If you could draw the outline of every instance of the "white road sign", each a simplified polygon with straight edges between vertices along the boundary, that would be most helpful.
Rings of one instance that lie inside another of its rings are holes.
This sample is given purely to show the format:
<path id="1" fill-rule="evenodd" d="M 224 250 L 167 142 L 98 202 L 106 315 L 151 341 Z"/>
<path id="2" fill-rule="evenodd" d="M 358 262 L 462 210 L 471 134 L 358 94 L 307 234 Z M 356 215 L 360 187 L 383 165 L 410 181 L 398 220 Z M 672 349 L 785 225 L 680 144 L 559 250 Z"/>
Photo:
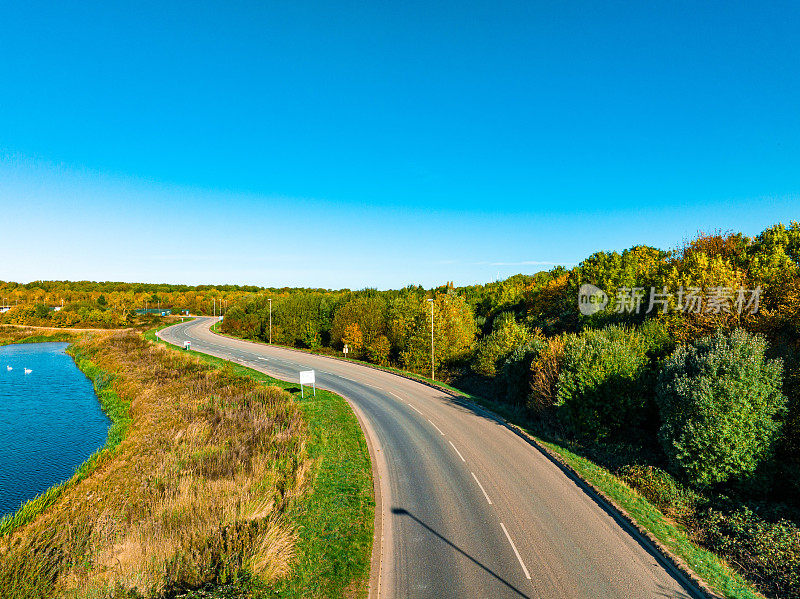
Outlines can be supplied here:
<path id="1" fill-rule="evenodd" d="M 315 397 L 315 373 L 314 369 L 309 371 L 300 371 L 299 375 L 301 388 L 301 398 L 305 397 L 304 396 L 304 385 L 312 385 L 313 390 L 313 394 Z"/>

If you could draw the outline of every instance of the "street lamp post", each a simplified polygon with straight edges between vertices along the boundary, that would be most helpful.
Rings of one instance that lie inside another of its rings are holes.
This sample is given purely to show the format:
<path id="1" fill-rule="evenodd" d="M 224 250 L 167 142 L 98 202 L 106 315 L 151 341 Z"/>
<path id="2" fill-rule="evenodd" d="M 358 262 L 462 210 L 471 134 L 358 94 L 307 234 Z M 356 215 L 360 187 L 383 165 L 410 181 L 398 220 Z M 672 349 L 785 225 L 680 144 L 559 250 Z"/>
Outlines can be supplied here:
<path id="1" fill-rule="evenodd" d="M 272 298 L 268 298 L 269 306 L 269 344 L 272 344 Z"/>
<path id="2" fill-rule="evenodd" d="M 435 381 L 434 358 L 434 301 L 435 300 L 431 299 L 426 300 L 430 303 L 431 311 L 431 379 Z"/>

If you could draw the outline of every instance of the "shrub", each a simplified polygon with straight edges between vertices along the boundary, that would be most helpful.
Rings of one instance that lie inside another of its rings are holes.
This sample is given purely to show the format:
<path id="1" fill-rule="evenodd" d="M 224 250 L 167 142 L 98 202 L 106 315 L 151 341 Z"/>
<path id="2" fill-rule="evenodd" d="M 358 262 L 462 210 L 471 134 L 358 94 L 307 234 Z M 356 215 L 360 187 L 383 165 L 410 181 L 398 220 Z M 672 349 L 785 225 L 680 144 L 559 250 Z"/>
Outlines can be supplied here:
<path id="1" fill-rule="evenodd" d="M 646 320 L 638 327 L 637 332 L 643 339 L 646 345 L 648 354 L 654 362 L 668 356 L 675 350 L 675 342 L 669 331 L 667 324 L 663 321 L 655 318 L 651 318 Z"/>
<path id="2" fill-rule="evenodd" d="M 680 484 L 667 472 L 657 467 L 644 465 L 627 465 L 620 470 L 619 476 L 667 515 L 685 524 L 690 525 L 694 523 L 697 510 L 704 500 L 701 496 Z"/>
<path id="3" fill-rule="evenodd" d="M 784 410 L 786 400 L 780 390 L 782 367 L 781 360 L 767 360 L 764 355 L 766 347 L 765 339 L 738 329 L 731 333 L 720 332 L 679 349 L 666 361 L 657 389 L 657 398 L 662 420 L 659 436 L 663 449 L 675 469 L 684 474 L 691 483 L 703 486 L 749 476 L 770 453 L 772 444 L 780 428 L 778 417 Z"/>
<path id="4" fill-rule="evenodd" d="M 50 310 L 47 305 L 39 303 L 35 304 L 35 314 L 36 318 L 40 319 L 46 319 L 50 314 Z"/>
<path id="5" fill-rule="evenodd" d="M 709 510 L 704 522 L 706 546 L 737 565 L 765 593 L 772 596 L 794 599 L 800 598 L 800 530 L 794 523 L 784 520 L 773 523 L 760 518 L 747 508 L 742 508 L 732 514 L 727 514 L 714 510 Z"/>
<path id="6" fill-rule="evenodd" d="M 534 338 L 531 342 L 518 346 L 511 353 L 503 362 L 499 372 L 497 390 L 499 395 L 508 402 L 513 404 L 524 403 L 529 391 L 529 374 L 532 361 L 548 345 L 541 338 Z"/>
<path id="7" fill-rule="evenodd" d="M 512 313 L 505 313 L 495 320 L 493 331 L 478 343 L 472 368 L 478 373 L 490 377 L 496 376 L 501 363 L 518 347 L 527 343 L 533 338 L 534 334 L 526 327 L 516 322 Z"/>
<path id="8" fill-rule="evenodd" d="M 563 362 L 565 342 L 563 337 L 551 337 L 545 341 L 545 344 L 530 365 L 529 383 L 530 391 L 527 404 L 529 409 L 540 414 L 552 408 L 557 400 L 557 384 Z"/>
<path id="9" fill-rule="evenodd" d="M 601 330 L 591 330 L 578 335 L 567 336 L 565 340 L 563 366 L 558 380 L 556 404 L 562 417 L 579 435 L 597 440 L 620 436 L 626 430 L 639 432 L 648 414 L 648 346 L 645 339 L 634 330 L 616 326 L 611 326 Z"/>

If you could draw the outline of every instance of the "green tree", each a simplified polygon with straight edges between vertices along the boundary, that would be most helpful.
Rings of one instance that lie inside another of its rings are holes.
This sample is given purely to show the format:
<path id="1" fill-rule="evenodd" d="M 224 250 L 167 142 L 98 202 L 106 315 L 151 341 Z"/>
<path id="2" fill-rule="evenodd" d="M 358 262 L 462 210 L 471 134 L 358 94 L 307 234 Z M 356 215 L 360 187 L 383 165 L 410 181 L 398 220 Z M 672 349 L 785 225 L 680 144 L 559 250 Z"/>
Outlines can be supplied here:
<path id="1" fill-rule="evenodd" d="M 474 371 L 485 376 L 492 377 L 496 375 L 500 365 L 517 347 L 526 345 L 533 339 L 534 335 L 530 330 L 523 325 L 516 322 L 513 314 L 508 312 L 495 319 L 493 331 L 478 342 L 472 366 Z"/>
<path id="2" fill-rule="evenodd" d="M 35 306 L 35 317 L 42 320 L 47 318 L 50 314 L 50 308 L 46 305 L 38 302 Z"/>
<path id="3" fill-rule="evenodd" d="M 556 405 L 561 416 L 579 435 L 598 440 L 639 432 L 642 426 L 647 420 L 649 410 L 647 377 L 649 362 L 647 339 L 634 329 L 616 326 L 610 326 L 600 330 L 588 330 L 578 335 L 569 335 L 565 337 L 563 360 L 558 380 Z"/>
<path id="4" fill-rule="evenodd" d="M 771 454 L 773 442 L 780 431 L 780 417 L 785 409 L 786 400 L 781 391 L 782 361 L 765 359 L 766 339 L 737 328 L 731 333 L 720 331 L 691 345 L 678 348 L 664 365 L 657 389 L 657 398 L 662 420 L 659 437 L 664 450 L 674 468 L 684 474 L 691 483 L 702 486 L 748 477 Z"/>
<path id="5" fill-rule="evenodd" d="M 386 327 L 386 303 L 383 297 L 362 295 L 354 297 L 342 305 L 335 313 L 332 320 L 330 332 L 332 344 L 340 347 L 344 342 L 345 332 L 351 324 L 357 324 L 362 336 L 362 346 L 371 346 L 377 337 L 385 333 Z"/>

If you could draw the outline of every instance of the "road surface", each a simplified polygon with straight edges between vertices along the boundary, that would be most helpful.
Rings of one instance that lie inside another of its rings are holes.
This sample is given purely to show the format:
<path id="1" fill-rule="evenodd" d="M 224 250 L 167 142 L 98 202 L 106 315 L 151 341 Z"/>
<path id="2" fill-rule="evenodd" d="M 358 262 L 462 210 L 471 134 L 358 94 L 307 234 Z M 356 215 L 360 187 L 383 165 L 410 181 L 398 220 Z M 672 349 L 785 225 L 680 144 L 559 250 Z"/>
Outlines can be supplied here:
<path id="1" fill-rule="evenodd" d="M 191 349 L 231 360 L 288 381 L 299 381 L 299 370 L 315 369 L 317 385 L 343 395 L 355 409 L 370 442 L 373 467 L 379 480 L 378 515 L 380 538 L 376 543 L 371 598 L 602 598 L 681 598 L 697 596 L 664 566 L 659 558 L 624 530 L 615 519 L 537 449 L 476 408 L 431 387 L 385 372 L 344 361 L 220 336 L 208 330 L 215 319 L 201 318 L 160 330 L 159 337 L 178 346 L 190 340 Z"/>

